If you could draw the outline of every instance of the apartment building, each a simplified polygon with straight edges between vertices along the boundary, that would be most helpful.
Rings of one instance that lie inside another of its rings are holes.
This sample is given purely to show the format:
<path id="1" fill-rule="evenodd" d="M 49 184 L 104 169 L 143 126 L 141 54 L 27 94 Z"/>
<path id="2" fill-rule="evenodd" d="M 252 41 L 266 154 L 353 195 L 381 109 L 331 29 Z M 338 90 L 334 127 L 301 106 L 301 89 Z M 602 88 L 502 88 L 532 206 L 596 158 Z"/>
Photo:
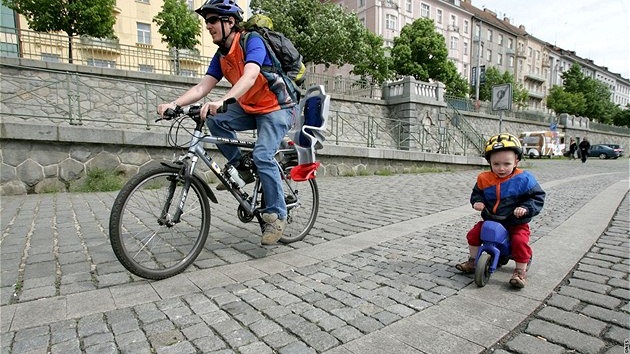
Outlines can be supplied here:
<path id="1" fill-rule="evenodd" d="M 116 20 L 114 27 L 116 39 L 94 38 L 83 36 L 73 39 L 73 63 L 92 66 L 191 76 L 201 76 L 205 72 L 210 59 L 216 51 L 216 46 L 199 17 L 199 25 L 202 30 L 199 38 L 200 44 L 193 50 L 179 50 L 177 54 L 163 42 L 153 19 L 162 9 L 163 0 L 117 0 L 115 6 L 112 10 Z M 44 34 L 31 31 L 25 18 L 2 5 L 2 19 L 0 43 L 1 54 L 7 56 L 18 56 L 33 59 L 56 62 L 68 62 L 68 53 L 67 40 L 62 40 L 66 33 Z M 205 0 L 187 0 L 188 8 L 193 10 L 201 6 Z M 244 11 L 249 8 L 249 0 L 239 0 Z M 174 62 L 176 56 L 178 63 L 176 73 Z"/>
<path id="2" fill-rule="evenodd" d="M 473 84 L 473 67 L 496 67 L 502 72 L 509 71 L 529 92 L 529 109 L 544 109 L 544 99 L 553 85 L 562 85 L 561 74 L 577 61 L 589 76 L 605 83 L 611 90 L 611 101 L 624 107 L 630 103 L 630 81 L 595 64 L 590 60 L 581 58 L 573 52 L 559 48 L 528 34 L 524 26 L 514 26 L 507 17 L 500 18 L 491 10 L 476 8 L 470 0 L 334 0 L 349 11 L 354 11 L 360 20 L 368 29 L 384 38 L 384 46 L 392 48 L 394 40 L 404 26 L 419 18 L 429 18 L 434 21 L 436 30 L 444 36 L 449 54 L 459 73 Z M 74 39 L 73 59 L 75 63 L 84 65 L 190 76 L 202 76 L 216 48 L 200 19 L 201 32 L 200 43 L 196 49 L 179 51 L 177 70 L 174 62 L 176 55 L 162 41 L 153 17 L 161 11 L 163 0 L 117 0 L 113 12 L 116 18 L 114 29 L 117 39 L 109 39 L 82 37 Z M 26 20 L 2 5 L 2 21 L 0 25 L 0 55 L 22 57 L 40 60 L 64 62 L 68 61 L 65 34 L 41 34 L 30 31 Z M 309 71 L 347 77 L 352 68 L 349 64 L 342 67 L 309 66 Z M 190 9 L 198 8 L 206 0 L 186 0 Z M 236 0 L 246 12 L 246 18 L 249 11 L 249 0 Z"/>

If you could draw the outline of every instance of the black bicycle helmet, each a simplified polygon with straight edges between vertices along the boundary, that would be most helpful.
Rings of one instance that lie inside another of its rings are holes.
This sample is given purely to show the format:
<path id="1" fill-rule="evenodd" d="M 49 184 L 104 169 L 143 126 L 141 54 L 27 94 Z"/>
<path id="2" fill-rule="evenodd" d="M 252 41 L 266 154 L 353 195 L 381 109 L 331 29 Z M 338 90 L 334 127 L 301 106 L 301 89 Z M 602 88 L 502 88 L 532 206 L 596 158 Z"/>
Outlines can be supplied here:
<path id="1" fill-rule="evenodd" d="M 237 23 L 243 22 L 243 16 L 242 18 L 243 11 L 234 0 L 207 0 L 201 7 L 195 10 L 196 13 L 205 18 L 206 14 L 209 12 L 219 15 L 231 16 L 235 17 Z"/>
<path id="2" fill-rule="evenodd" d="M 489 162 L 491 153 L 496 151 L 507 150 L 511 150 L 517 154 L 517 158 L 520 162 L 523 156 L 522 146 L 519 139 L 513 135 L 507 133 L 503 133 L 491 137 L 485 144 L 485 151 L 484 155 L 486 160 Z"/>

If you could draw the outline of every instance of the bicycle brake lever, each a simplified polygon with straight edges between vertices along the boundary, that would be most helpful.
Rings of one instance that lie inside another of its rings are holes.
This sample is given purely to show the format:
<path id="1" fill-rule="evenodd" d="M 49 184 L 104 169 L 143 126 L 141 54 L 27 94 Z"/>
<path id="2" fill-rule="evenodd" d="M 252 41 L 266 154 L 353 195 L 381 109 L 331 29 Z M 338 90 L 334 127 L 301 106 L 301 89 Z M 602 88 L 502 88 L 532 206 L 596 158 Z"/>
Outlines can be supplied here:
<path id="1" fill-rule="evenodd" d="M 229 99 L 224 100 L 222 106 L 217 109 L 217 113 L 223 113 L 227 111 L 229 105 L 236 102 L 236 98 L 232 97 L 228 98 Z"/>

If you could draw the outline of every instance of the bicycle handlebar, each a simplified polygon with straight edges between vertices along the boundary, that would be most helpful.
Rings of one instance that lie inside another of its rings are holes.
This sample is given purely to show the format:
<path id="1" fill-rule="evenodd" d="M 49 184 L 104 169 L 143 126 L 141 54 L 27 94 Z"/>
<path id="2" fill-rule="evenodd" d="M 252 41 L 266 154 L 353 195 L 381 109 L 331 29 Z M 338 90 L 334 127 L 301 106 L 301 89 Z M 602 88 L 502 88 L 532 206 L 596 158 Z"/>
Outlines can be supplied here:
<path id="1" fill-rule="evenodd" d="M 165 111 L 162 117 L 155 120 L 156 123 L 162 120 L 170 120 L 182 114 L 190 117 L 196 120 L 200 118 L 201 104 L 195 104 L 185 107 L 176 106 L 175 109 L 170 108 Z M 223 101 L 222 106 L 217 109 L 217 113 L 222 113 L 227 112 L 228 105 L 232 104 L 236 102 L 236 98 L 231 97 Z"/>

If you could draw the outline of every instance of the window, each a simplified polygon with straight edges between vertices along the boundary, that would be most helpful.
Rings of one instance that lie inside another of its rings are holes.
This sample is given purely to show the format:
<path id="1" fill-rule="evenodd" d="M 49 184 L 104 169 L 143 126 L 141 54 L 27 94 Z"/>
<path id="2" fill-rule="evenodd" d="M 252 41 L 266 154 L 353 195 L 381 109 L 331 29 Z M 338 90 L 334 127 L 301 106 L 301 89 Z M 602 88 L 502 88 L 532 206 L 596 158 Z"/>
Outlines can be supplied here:
<path id="1" fill-rule="evenodd" d="M 450 49 L 457 50 L 458 48 L 458 37 L 452 36 L 450 38 Z"/>
<path id="2" fill-rule="evenodd" d="M 537 60 L 540 59 L 540 52 L 538 49 L 536 52 L 536 58 Z"/>
<path id="3" fill-rule="evenodd" d="M 508 48 L 513 49 L 514 49 L 514 42 L 512 38 L 509 38 L 508 41 Z"/>
<path id="4" fill-rule="evenodd" d="M 115 61 L 99 59 L 88 59 L 87 61 L 87 65 L 90 66 L 98 67 L 103 68 L 113 68 L 117 67 Z"/>
<path id="5" fill-rule="evenodd" d="M 138 68 L 140 72 L 143 72 L 150 73 L 154 72 L 154 67 L 153 65 L 139 64 Z"/>
<path id="6" fill-rule="evenodd" d="M 464 20 L 463 29 L 464 33 L 467 34 L 469 33 L 469 28 L 468 30 L 469 25 L 469 21 L 468 20 Z"/>
<path id="7" fill-rule="evenodd" d="M 492 60 L 492 50 L 488 49 L 486 55 L 486 60 L 489 64 Z"/>
<path id="8" fill-rule="evenodd" d="M 151 25 L 149 24 L 137 22 L 137 43 L 150 44 L 151 44 Z"/>
<path id="9" fill-rule="evenodd" d="M 499 53 L 497 55 L 497 64 L 499 65 L 503 65 L 503 54 Z"/>
<path id="10" fill-rule="evenodd" d="M 478 38 L 476 39 L 481 39 L 480 36 L 481 28 L 479 24 L 478 23 L 475 27 L 475 32 L 474 36 Z"/>
<path id="11" fill-rule="evenodd" d="M 58 54 L 46 53 L 41 53 L 41 60 L 47 62 L 60 62 L 60 57 Z"/>
<path id="12" fill-rule="evenodd" d="M 393 30 L 397 30 L 397 16 L 389 14 L 387 14 L 386 17 L 386 28 L 389 29 Z"/>
<path id="13" fill-rule="evenodd" d="M 528 57 L 532 57 L 533 55 L 533 49 L 530 47 L 528 47 Z"/>
<path id="14" fill-rule="evenodd" d="M 493 38 L 493 31 L 490 29 L 488 29 L 487 32 L 487 40 L 490 42 L 492 42 Z"/>
<path id="15" fill-rule="evenodd" d="M 503 35 L 501 34 L 499 34 L 498 37 L 498 43 L 499 45 L 503 45 L 504 39 Z"/>
<path id="16" fill-rule="evenodd" d="M 406 11 L 408 12 L 412 12 L 412 0 L 406 0 Z"/>
<path id="17" fill-rule="evenodd" d="M 468 48 L 468 43 L 469 42 L 465 41 L 463 43 L 463 54 L 466 56 L 468 56 L 469 46 Z"/>
<path id="18" fill-rule="evenodd" d="M 454 27 L 454 25 L 455 27 L 457 23 L 457 19 L 456 16 L 451 14 L 450 16 L 449 25 Z"/>
<path id="19" fill-rule="evenodd" d="M 187 0 L 187 3 L 188 9 L 192 11 L 193 9 L 194 11 L 194 1 L 192 0 Z"/>
<path id="20" fill-rule="evenodd" d="M 442 24 L 442 10 L 440 9 L 436 9 L 436 23 L 438 24 Z"/>
<path id="21" fill-rule="evenodd" d="M 359 0 L 359 7 L 364 7 L 365 5 L 365 0 Z"/>
<path id="22" fill-rule="evenodd" d="M 425 18 L 429 18 L 430 16 L 430 6 L 426 4 L 422 3 L 421 6 L 421 16 Z"/>

